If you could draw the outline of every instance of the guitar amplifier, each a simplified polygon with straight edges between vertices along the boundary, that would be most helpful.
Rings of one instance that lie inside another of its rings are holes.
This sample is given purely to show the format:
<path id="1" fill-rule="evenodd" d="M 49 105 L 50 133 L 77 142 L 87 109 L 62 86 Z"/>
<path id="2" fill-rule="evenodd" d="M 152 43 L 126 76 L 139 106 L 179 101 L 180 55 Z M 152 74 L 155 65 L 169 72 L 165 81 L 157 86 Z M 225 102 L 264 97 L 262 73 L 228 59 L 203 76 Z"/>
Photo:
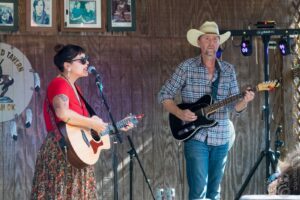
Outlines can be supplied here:
<path id="1" fill-rule="evenodd" d="M 300 195 L 245 195 L 241 197 L 240 200 L 300 200 Z"/>

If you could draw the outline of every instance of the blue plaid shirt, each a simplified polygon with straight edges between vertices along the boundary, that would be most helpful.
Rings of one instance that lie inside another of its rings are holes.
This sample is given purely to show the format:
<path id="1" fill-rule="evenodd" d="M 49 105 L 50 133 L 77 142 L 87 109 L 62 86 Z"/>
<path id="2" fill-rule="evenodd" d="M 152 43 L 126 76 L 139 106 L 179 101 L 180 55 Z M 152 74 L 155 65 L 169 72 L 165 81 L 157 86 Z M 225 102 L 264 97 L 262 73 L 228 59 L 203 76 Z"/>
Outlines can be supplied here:
<path id="1" fill-rule="evenodd" d="M 218 70 L 220 71 L 220 75 L 217 93 L 215 101 L 219 101 L 233 95 L 239 94 L 239 90 L 236 78 L 236 74 L 233 65 L 230 64 L 224 61 L 217 60 L 217 70 L 215 72 L 211 81 L 209 79 L 209 74 L 207 68 L 202 64 L 200 55 L 197 57 L 188 59 L 179 65 L 174 73 L 171 77 L 162 87 L 158 95 L 159 102 L 161 103 L 167 99 L 174 99 L 178 92 L 180 90 L 183 103 L 193 103 L 200 99 L 204 95 L 212 93 L 212 82 L 216 80 L 218 76 Z M 218 125 L 213 127 L 200 129 L 194 136 L 192 139 L 199 140 L 204 142 L 207 137 L 207 144 L 216 146 L 226 144 L 230 138 L 229 115 L 229 111 L 235 110 L 234 109 L 235 102 L 220 108 L 209 117 L 218 121 Z"/>

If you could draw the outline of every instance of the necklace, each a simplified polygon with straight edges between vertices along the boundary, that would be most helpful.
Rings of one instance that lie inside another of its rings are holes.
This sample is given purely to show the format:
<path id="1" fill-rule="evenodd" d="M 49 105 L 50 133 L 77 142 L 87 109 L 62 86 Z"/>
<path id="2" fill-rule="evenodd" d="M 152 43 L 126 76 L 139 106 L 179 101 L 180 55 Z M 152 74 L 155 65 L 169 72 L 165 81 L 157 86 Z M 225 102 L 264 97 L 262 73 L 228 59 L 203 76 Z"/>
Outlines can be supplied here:
<path id="1" fill-rule="evenodd" d="M 81 104 L 80 98 L 78 94 L 77 87 L 76 89 L 75 83 L 72 85 L 69 80 L 64 74 L 60 74 L 60 76 L 64 78 L 72 88 L 74 93 L 75 93 L 75 95 L 81 107 L 82 107 L 82 102 Z"/>

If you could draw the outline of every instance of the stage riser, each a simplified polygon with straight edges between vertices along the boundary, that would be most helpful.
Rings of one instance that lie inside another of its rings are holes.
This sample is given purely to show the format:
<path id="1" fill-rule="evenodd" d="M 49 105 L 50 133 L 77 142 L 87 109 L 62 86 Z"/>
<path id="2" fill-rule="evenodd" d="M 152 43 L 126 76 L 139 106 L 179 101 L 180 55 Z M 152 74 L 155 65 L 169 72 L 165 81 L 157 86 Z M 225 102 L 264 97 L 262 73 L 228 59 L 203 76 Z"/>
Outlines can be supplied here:
<path id="1" fill-rule="evenodd" d="M 240 200 L 300 200 L 300 195 L 245 195 L 241 197 Z"/>

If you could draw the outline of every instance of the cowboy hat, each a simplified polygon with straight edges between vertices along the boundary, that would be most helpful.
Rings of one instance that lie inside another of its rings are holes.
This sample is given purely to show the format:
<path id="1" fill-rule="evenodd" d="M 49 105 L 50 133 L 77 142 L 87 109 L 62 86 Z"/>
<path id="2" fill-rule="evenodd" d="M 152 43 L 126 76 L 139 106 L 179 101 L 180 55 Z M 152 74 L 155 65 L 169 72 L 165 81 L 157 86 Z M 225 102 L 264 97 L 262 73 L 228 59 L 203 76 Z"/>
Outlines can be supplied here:
<path id="1" fill-rule="evenodd" d="M 220 45 L 226 41 L 230 37 L 231 33 L 232 32 L 228 31 L 225 33 L 220 35 L 218 26 L 215 22 L 211 21 L 207 21 L 202 25 L 200 26 L 199 30 L 197 29 L 190 29 L 187 33 L 187 39 L 190 44 L 194 46 L 199 48 L 197 41 L 199 37 L 205 34 L 215 34 L 219 36 L 220 38 Z"/>

